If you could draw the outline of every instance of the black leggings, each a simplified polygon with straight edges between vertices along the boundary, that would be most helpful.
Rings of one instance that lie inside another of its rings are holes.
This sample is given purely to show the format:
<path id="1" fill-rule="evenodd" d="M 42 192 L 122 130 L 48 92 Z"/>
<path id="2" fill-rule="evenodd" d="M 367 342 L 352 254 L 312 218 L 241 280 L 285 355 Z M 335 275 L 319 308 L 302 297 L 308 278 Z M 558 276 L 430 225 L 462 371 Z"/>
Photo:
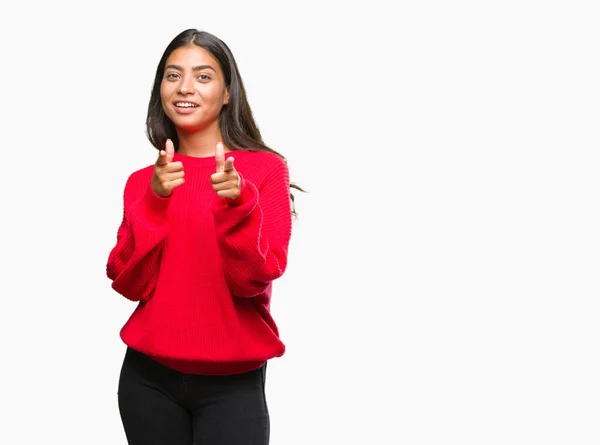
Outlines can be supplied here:
<path id="1" fill-rule="evenodd" d="M 181 373 L 165 366 L 128 347 L 119 378 L 118 399 L 120 413 L 128 443 L 134 445 L 269 445 L 269 416 L 265 395 L 265 380 L 266 364 L 256 370 L 241 374 L 225 376 L 207 376 Z"/>

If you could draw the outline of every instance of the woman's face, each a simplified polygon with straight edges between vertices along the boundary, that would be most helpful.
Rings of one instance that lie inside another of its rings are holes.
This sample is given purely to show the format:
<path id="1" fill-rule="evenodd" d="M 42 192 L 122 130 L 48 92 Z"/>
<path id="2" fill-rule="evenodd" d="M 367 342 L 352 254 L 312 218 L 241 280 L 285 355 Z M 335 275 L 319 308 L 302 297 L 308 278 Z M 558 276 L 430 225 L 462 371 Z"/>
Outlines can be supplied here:
<path id="1" fill-rule="evenodd" d="M 217 120 L 223 105 L 228 103 L 229 95 L 225 87 L 223 74 L 217 60 L 205 49 L 193 44 L 181 47 L 172 52 L 166 61 L 166 65 L 160 89 L 162 106 L 165 113 L 177 128 L 187 131 L 197 131 L 207 128 Z"/>

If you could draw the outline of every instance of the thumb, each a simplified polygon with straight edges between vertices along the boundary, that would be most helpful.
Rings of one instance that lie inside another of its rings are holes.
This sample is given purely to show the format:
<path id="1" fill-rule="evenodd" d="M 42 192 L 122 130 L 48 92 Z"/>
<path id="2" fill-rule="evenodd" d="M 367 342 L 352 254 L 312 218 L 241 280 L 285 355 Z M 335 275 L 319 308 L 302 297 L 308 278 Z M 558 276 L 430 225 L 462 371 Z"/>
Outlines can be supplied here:
<path id="1" fill-rule="evenodd" d="M 223 171 L 227 172 L 233 170 L 234 170 L 234 158 L 235 157 L 231 156 L 226 159 L 226 160 L 223 167 Z"/>
<path id="2" fill-rule="evenodd" d="M 166 162 L 170 163 L 171 162 L 173 161 L 174 153 L 174 146 L 173 142 L 169 139 L 168 138 L 165 144 L 166 158 Z"/>
<path id="3" fill-rule="evenodd" d="M 216 166 L 216 172 L 220 172 L 224 171 L 224 167 L 225 159 L 223 144 L 220 142 L 216 144 L 215 156 Z"/>

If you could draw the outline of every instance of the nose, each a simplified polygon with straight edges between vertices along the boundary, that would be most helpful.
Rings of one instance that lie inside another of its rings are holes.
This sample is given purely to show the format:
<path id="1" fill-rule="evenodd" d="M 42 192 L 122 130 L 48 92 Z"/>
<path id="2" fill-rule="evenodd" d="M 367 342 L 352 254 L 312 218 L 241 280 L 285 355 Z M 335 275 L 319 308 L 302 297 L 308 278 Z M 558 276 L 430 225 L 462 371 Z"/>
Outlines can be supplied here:
<path id="1" fill-rule="evenodd" d="M 179 86 L 179 91 L 180 93 L 185 95 L 191 93 L 193 94 L 194 89 L 193 86 L 193 79 L 187 78 L 183 78 Z"/>

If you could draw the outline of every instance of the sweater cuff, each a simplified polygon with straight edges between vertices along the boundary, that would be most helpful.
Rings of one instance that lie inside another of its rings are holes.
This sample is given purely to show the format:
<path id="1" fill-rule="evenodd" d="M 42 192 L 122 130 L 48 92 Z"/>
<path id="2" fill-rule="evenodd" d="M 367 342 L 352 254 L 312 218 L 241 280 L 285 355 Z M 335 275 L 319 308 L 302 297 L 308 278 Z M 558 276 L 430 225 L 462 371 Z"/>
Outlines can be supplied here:
<path id="1" fill-rule="evenodd" d="M 167 220 L 167 211 L 171 201 L 170 197 L 162 197 L 156 194 L 152 188 L 151 184 L 149 183 L 142 200 L 142 206 L 145 216 L 151 221 L 157 224 L 164 224 Z"/>

